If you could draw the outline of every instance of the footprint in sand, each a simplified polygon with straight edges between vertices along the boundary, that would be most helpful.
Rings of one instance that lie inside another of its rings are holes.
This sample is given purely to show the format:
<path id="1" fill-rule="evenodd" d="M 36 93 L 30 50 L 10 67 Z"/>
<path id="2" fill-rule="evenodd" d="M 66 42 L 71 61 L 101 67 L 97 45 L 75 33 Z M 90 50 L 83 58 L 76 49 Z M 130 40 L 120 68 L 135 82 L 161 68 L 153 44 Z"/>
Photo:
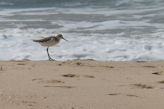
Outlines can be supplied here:
<path id="1" fill-rule="evenodd" d="M 106 95 L 117 96 L 115 95 L 120 95 L 122 93 L 111 93 Z"/>
<path id="2" fill-rule="evenodd" d="M 44 78 L 36 78 L 32 79 L 32 81 L 44 80 L 42 79 Z"/>
<path id="3" fill-rule="evenodd" d="M 158 83 L 163 84 L 164 84 L 164 80 L 160 80 L 162 81 L 158 81 Z"/>
<path id="4" fill-rule="evenodd" d="M 133 97 L 139 97 L 139 96 L 131 94 L 126 94 L 126 96 Z"/>
<path id="5" fill-rule="evenodd" d="M 99 67 L 111 68 L 116 68 L 113 66 L 101 66 Z M 95 67 L 96 67 L 96 66 L 95 65 Z"/>
<path id="6" fill-rule="evenodd" d="M 66 77 L 71 77 L 69 78 L 79 77 L 79 75 L 71 74 L 64 74 L 61 76 Z"/>
<path id="7" fill-rule="evenodd" d="M 84 65 L 80 62 L 76 62 L 76 65 L 79 66 Z"/>
<path id="8" fill-rule="evenodd" d="M 146 65 L 148 66 L 144 66 L 142 67 L 152 68 L 156 68 L 156 66 Z"/>
<path id="9" fill-rule="evenodd" d="M 89 78 L 96 78 L 94 76 L 90 75 L 83 75 L 84 77 Z"/>
<path id="10" fill-rule="evenodd" d="M 151 74 L 158 75 L 162 75 L 163 72 L 161 71 L 159 72 L 154 72 Z"/>
<path id="11" fill-rule="evenodd" d="M 74 65 L 80 66 L 84 66 L 84 63 L 80 62 L 73 62 Z"/>
<path id="12" fill-rule="evenodd" d="M 56 86 L 46 85 L 43 87 L 54 87 L 65 88 L 69 89 L 72 88 L 76 88 L 73 86 Z"/>
<path id="13" fill-rule="evenodd" d="M 138 63 L 145 63 L 147 61 L 135 61 Z"/>
<path id="14" fill-rule="evenodd" d="M 61 62 L 59 65 L 58 63 L 58 66 L 62 66 Z"/>
<path id="15" fill-rule="evenodd" d="M 56 80 L 53 79 L 49 80 L 45 80 L 42 78 L 34 78 L 36 79 L 32 79 L 32 81 L 37 81 L 39 83 L 64 83 L 64 81 Z"/>
<path id="16" fill-rule="evenodd" d="M 155 87 L 148 85 L 139 83 L 138 84 L 134 84 L 132 85 L 138 88 L 147 89 L 153 89 Z"/>
<path id="17" fill-rule="evenodd" d="M 3 67 L 1 65 L 0 70 L 1 71 L 3 71 Z"/>
<path id="18" fill-rule="evenodd" d="M 47 84 L 42 87 L 47 87 L 52 88 L 50 87 L 54 88 L 52 87 L 56 88 L 54 87 L 63 88 L 68 88 L 66 89 L 76 88 L 74 86 L 70 86 L 62 85 L 64 86 L 60 85 L 61 86 L 57 85 L 51 85 L 54 84 L 59 83 L 59 84 L 63 83 L 61 84 L 66 83 L 64 81 L 56 80 L 53 79 L 49 80 L 45 80 L 42 78 L 35 78 L 31 80 L 33 81 L 37 81 L 39 83 Z"/>
<path id="19" fill-rule="evenodd" d="M 53 80 L 46 80 L 38 81 L 41 83 L 64 83 L 64 82 L 59 80 L 55 80 L 51 79 Z"/>
<path id="20" fill-rule="evenodd" d="M 22 102 L 23 104 L 31 107 L 37 104 L 38 103 L 34 101 L 24 100 Z"/>
<path id="21" fill-rule="evenodd" d="M 113 96 L 122 95 L 124 95 L 124 94 L 118 93 L 111 93 L 107 95 Z M 124 96 L 135 97 L 139 97 L 139 96 L 132 94 L 125 94 L 126 95 Z"/>
<path id="22" fill-rule="evenodd" d="M 24 63 L 17 63 L 17 65 L 27 65 Z"/>
<path id="23" fill-rule="evenodd" d="M 71 74 L 64 74 L 61 76 L 66 77 L 72 78 L 76 77 L 80 77 L 81 75 Z M 96 78 L 94 76 L 90 75 L 82 75 L 82 76 L 86 78 Z"/>

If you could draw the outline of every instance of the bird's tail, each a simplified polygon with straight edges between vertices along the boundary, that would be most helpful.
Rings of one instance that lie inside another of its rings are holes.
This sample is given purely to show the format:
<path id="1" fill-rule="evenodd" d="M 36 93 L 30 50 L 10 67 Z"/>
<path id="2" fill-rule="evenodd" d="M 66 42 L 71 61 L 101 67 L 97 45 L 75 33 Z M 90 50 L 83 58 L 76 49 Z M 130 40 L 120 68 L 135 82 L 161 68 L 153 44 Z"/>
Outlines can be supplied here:
<path id="1" fill-rule="evenodd" d="M 38 40 L 32 40 L 35 42 L 41 42 Z"/>

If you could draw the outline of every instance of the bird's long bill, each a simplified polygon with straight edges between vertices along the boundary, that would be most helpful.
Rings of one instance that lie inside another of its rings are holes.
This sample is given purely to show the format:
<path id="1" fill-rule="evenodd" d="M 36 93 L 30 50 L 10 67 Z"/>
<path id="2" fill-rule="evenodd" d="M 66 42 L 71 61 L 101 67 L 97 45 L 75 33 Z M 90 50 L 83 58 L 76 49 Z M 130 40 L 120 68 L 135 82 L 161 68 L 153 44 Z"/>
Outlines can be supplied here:
<path id="1" fill-rule="evenodd" d="M 61 38 L 64 39 L 65 41 L 69 41 L 65 39 L 65 38 Z"/>

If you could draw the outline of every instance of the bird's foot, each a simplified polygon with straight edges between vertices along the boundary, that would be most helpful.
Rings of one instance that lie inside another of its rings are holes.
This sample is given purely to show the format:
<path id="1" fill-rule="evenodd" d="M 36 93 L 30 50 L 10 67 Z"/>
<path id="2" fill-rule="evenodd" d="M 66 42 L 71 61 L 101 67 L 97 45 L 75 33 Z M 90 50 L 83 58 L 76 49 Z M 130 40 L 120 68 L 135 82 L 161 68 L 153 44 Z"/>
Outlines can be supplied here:
<path id="1" fill-rule="evenodd" d="M 49 58 L 49 61 L 55 61 L 55 59 Z"/>

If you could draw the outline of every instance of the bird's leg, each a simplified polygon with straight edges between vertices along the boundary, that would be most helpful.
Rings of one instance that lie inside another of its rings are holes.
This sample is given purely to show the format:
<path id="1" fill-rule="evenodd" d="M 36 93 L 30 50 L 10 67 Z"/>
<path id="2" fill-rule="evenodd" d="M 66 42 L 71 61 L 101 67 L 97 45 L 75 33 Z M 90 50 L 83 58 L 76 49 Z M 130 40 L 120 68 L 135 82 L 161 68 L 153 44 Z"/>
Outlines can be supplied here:
<path id="1" fill-rule="evenodd" d="M 53 61 L 55 60 L 51 58 L 49 54 L 49 50 L 48 52 L 49 47 L 47 47 L 47 52 L 49 60 L 49 61 Z"/>

